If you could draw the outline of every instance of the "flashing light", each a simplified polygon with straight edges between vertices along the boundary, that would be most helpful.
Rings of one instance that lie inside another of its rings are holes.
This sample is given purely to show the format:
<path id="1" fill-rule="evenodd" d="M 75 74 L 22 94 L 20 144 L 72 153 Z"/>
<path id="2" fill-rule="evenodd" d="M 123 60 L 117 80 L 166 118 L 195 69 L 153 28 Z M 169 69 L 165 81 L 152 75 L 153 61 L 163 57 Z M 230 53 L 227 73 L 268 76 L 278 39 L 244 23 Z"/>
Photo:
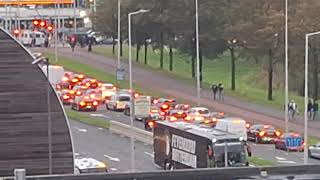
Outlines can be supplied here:
<path id="1" fill-rule="evenodd" d="M 265 131 L 261 131 L 260 133 L 259 131 L 259 136 L 261 137 L 265 135 Z"/>
<path id="2" fill-rule="evenodd" d="M 71 80 L 73 81 L 71 82 L 75 83 L 79 81 L 79 80 L 75 78 Z"/>
<path id="3" fill-rule="evenodd" d="M 80 104 L 80 106 L 85 106 L 87 104 L 85 102 L 81 101 Z"/>
<path id="4" fill-rule="evenodd" d="M 293 136 L 294 137 L 298 137 L 301 136 L 297 133 L 294 133 Z"/>
<path id="5" fill-rule="evenodd" d="M 65 82 L 69 80 L 69 78 L 65 76 L 62 78 L 63 83 L 64 82 Z"/>
<path id="6" fill-rule="evenodd" d="M 99 103 L 96 101 L 94 101 L 93 104 L 94 106 L 98 106 Z"/>
<path id="7" fill-rule="evenodd" d="M 245 127 L 246 125 L 246 128 L 250 128 L 251 124 L 250 126 L 250 123 L 246 123 Z"/>
<path id="8" fill-rule="evenodd" d="M 151 128 L 153 128 L 155 125 L 156 124 L 152 121 L 150 121 L 146 124 Z"/>
<path id="9" fill-rule="evenodd" d="M 275 131 L 275 135 L 279 137 L 281 134 L 279 131 Z"/>
<path id="10" fill-rule="evenodd" d="M 20 34 L 20 30 L 19 29 L 15 29 L 14 32 L 14 33 L 16 36 Z"/>
<path id="11" fill-rule="evenodd" d="M 185 120 L 190 121 L 191 119 L 191 117 L 190 116 L 186 116 L 185 119 Z"/>
<path id="12" fill-rule="evenodd" d="M 33 24 L 34 26 L 38 26 L 39 24 L 39 20 L 33 20 Z"/>
<path id="13" fill-rule="evenodd" d="M 48 25 L 47 28 L 47 29 L 50 33 L 53 29 L 53 26 L 52 25 Z"/>
<path id="14" fill-rule="evenodd" d="M 42 21 L 38 24 L 42 27 L 45 27 L 46 26 L 46 22 L 44 21 Z"/>
<path id="15" fill-rule="evenodd" d="M 171 116 L 170 119 L 170 121 L 176 121 L 178 119 L 174 116 Z"/>

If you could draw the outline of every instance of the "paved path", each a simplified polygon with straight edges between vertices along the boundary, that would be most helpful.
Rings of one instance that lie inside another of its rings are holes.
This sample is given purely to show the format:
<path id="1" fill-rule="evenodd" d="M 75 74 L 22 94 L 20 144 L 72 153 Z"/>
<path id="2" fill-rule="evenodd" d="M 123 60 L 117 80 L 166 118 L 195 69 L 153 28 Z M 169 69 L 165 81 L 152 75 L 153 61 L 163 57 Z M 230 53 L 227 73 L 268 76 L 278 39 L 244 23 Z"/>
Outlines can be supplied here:
<path id="1" fill-rule="evenodd" d="M 257 122 L 271 124 L 278 127 L 284 127 L 284 113 L 280 111 L 247 102 L 241 101 L 227 96 L 224 101 L 213 101 L 212 98 L 211 91 L 207 89 L 203 89 L 201 93 L 201 104 L 215 111 L 224 111 L 230 115 L 243 118 L 247 121 L 257 123 Z M 189 101 L 196 102 L 196 90 L 195 85 L 189 84 L 172 78 L 164 73 L 151 71 L 134 64 L 133 73 L 133 82 L 140 86 L 153 89 L 179 99 L 184 99 Z M 71 52 L 71 48 L 62 48 L 58 50 L 60 55 L 74 59 L 80 62 L 104 71 L 115 74 L 115 70 L 117 65 L 117 61 L 100 55 L 89 53 L 84 49 Z M 309 134 L 320 139 L 320 121 L 309 121 Z M 289 128 L 294 131 L 303 133 L 304 126 L 303 121 L 300 116 L 297 120 L 290 120 L 289 124 Z M 53 52 L 53 49 L 36 49 L 42 51 Z M 123 68 L 128 69 L 128 63 L 122 62 Z"/>

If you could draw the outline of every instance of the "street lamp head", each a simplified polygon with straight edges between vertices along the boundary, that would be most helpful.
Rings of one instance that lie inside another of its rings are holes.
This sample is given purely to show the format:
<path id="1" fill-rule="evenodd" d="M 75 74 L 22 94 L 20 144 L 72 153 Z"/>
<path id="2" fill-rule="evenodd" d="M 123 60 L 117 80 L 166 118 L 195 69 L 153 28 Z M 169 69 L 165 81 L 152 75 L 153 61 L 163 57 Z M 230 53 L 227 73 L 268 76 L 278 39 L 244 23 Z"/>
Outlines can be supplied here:
<path id="1" fill-rule="evenodd" d="M 145 9 L 141 9 L 137 12 L 142 13 L 146 13 L 151 11 L 146 9 Z"/>

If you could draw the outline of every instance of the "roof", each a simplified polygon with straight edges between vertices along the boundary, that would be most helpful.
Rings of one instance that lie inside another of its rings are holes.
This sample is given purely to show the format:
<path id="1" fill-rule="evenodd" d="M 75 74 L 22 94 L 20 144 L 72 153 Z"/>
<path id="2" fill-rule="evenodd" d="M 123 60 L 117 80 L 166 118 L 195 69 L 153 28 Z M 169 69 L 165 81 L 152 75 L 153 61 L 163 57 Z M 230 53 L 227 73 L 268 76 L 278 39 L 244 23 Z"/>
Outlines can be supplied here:
<path id="1" fill-rule="evenodd" d="M 76 158 L 75 160 L 75 164 L 76 168 L 80 169 L 81 170 L 85 169 L 100 168 L 106 168 L 106 165 L 103 163 L 95 159 L 91 158 Z"/>
<path id="2" fill-rule="evenodd" d="M 208 108 L 204 107 L 193 107 L 190 109 L 199 110 L 208 110 Z"/>
<path id="3" fill-rule="evenodd" d="M 193 124 L 185 122 L 172 122 L 164 121 L 160 121 L 157 123 L 177 129 L 183 130 L 192 134 L 199 136 L 204 137 L 211 140 L 214 139 L 218 140 L 227 139 L 238 139 L 239 137 L 238 135 L 234 134 L 224 131 L 213 128 L 207 126 L 195 124 Z"/>

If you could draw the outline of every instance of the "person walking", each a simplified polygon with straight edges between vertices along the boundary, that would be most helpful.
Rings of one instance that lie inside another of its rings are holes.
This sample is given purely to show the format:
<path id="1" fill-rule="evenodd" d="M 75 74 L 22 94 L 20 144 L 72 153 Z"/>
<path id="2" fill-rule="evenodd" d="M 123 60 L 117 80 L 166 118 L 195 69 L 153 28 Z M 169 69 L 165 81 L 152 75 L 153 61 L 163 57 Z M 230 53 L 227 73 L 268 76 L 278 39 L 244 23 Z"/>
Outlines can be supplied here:
<path id="1" fill-rule="evenodd" d="M 224 99 L 224 88 L 223 83 L 220 82 L 218 85 L 218 87 L 219 99 L 222 100 Z"/>
<path id="2" fill-rule="evenodd" d="M 91 52 L 92 50 L 92 40 L 93 39 L 89 38 L 88 43 L 88 52 Z"/>
<path id="3" fill-rule="evenodd" d="M 211 89 L 213 93 L 213 99 L 216 100 L 216 95 L 218 90 L 218 86 L 215 84 L 214 83 L 211 87 Z"/>
<path id="4" fill-rule="evenodd" d="M 311 99 L 310 98 L 307 105 L 307 109 L 308 119 L 311 120 L 313 113 L 312 115 L 313 111 L 313 104 Z"/>
<path id="5" fill-rule="evenodd" d="M 318 118 L 317 117 L 318 107 L 318 103 L 316 99 L 315 98 L 313 105 L 313 120 L 317 120 Z"/>

